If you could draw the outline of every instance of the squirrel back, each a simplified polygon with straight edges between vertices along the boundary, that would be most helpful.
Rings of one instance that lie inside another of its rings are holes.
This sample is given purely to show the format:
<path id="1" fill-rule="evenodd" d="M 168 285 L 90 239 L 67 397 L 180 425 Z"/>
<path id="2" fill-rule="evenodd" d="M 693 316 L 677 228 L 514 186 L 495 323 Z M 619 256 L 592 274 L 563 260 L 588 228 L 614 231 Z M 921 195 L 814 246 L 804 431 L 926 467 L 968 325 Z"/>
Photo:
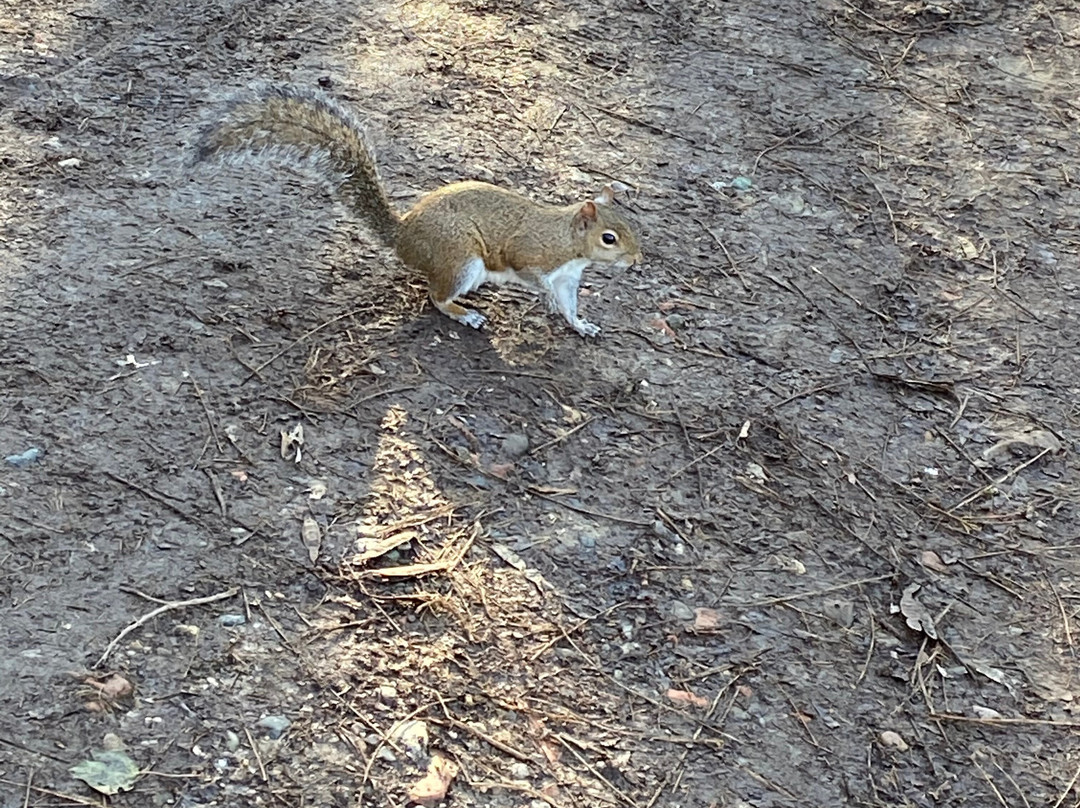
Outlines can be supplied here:
<path id="1" fill-rule="evenodd" d="M 265 86 L 234 100 L 221 117 L 204 131 L 198 149 L 198 158 L 203 159 L 228 151 L 284 152 L 303 158 L 314 157 L 325 161 L 330 171 L 341 177 L 338 192 L 349 206 L 360 214 L 375 233 L 389 246 L 395 246 L 401 217 L 389 200 L 381 182 L 371 148 L 367 142 L 362 124 L 353 113 L 333 99 L 318 91 L 289 86 Z"/>
<path id="2" fill-rule="evenodd" d="M 397 250 L 403 262 L 431 276 L 446 266 L 458 267 L 471 256 L 482 258 L 487 271 L 495 273 L 513 270 L 518 279 L 531 283 L 574 258 L 597 259 L 604 246 L 589 243 L 603 231 L 629 231 L 621 217 L 607 204 L 592 204 L 596 221 L 587 223 L 581 218 L 581 203 L 563 206 L 541 204 L 511 190 L 478 181 L 466 181 L 449 184 L 425 195 L 401 218 Z M 454 255 L 448 255 L 446 249 L 454 245 Z"/>

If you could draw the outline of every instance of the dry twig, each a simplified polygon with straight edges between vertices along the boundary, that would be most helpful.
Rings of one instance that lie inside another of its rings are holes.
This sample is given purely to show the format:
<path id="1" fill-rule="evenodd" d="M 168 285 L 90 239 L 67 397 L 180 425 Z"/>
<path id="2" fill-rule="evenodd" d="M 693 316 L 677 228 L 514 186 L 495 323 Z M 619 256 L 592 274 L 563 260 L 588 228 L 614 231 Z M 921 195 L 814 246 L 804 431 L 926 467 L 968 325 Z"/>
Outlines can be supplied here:
<path id="1" fill-rule="evenodd" d="M 201 605 L 226 599 L 234 596 L 240 591 L 239 587 L 233 587 L 223 592 L 209 596 L 179 601 L 170 601 L 147 613 L 126 627 L 110 642 L 101 656 L 92 667 L 97 668 L 103 665 L 117 645 L 129 634 L 164 613 L 193 606 Z"/>

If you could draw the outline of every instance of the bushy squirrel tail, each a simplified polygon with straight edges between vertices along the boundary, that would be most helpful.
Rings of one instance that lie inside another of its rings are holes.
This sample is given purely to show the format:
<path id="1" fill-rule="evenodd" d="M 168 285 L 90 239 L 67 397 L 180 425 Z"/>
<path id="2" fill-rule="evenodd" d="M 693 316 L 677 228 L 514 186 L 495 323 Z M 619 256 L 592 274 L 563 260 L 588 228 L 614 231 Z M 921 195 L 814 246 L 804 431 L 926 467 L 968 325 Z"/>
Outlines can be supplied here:
<path id="1" fill-rule="evenodd" d="M 204 131 L 199 144 L 198 157 L 204 159 L 229 151 L 272 152 L 303 158 L 315 158 L 326 166 L 327 173 L 340 176 L 339 194 L 389 246 L 395 245 L 400 218 L 387 196 L 379 177 L 373 155 L 356 116 L 336 101 L 318 90 L 286 86 L 266 86 L 234 100 L 218 121 Z"/>

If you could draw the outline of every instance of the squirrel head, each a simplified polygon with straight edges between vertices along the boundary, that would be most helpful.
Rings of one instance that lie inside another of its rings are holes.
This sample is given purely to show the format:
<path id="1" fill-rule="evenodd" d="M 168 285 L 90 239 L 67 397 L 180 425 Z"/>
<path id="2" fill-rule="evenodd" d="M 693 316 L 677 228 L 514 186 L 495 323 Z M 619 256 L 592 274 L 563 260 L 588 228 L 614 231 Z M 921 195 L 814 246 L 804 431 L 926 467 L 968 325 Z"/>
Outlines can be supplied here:
<path id="1" fill-rule="evenodd" d="M 615 194 L 628 188 L 621 183 L 614 182 L 604 187 L 597 197 L 581 204 L 573 217 L 572 226 L 576 237 L 584 241 L 583 256 L 598 262 L 629 266 L 642 260 L 642 254 L 635 234 L 626 220 L 613 207 Z"/>

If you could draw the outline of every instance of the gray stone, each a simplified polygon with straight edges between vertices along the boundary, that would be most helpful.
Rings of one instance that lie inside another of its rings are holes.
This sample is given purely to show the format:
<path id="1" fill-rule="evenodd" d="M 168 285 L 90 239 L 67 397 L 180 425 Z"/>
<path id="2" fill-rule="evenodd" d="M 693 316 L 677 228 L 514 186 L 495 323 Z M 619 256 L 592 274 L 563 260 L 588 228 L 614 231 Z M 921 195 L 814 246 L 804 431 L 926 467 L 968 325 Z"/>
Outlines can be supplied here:
<path id="1" fill-rule="evenodd" d="M 695 615 L 694 610 L 684 603 L 676 600 L 671 603 L 671 613 L 677 620 L 684 621 L 688 621 L 694 619 Z"/>
<path id="2" fill-rule="evenodd" d="M 291 720 L 284 716 L 269 715 L 264 717 L 257 722 L 258 727 L 266 729 L 269 738 L 273 740 L 278 740 L 291 725 Z"/>
<path id="3" fill-rule="evenodd" d="M 528 453 L 530 446 L 530 442 L 528 436 L 521 434 L 512 434 L 504 437 L 502 444 L 503 451 L 508 457 L 516 459 L 521 457 Z"/>

